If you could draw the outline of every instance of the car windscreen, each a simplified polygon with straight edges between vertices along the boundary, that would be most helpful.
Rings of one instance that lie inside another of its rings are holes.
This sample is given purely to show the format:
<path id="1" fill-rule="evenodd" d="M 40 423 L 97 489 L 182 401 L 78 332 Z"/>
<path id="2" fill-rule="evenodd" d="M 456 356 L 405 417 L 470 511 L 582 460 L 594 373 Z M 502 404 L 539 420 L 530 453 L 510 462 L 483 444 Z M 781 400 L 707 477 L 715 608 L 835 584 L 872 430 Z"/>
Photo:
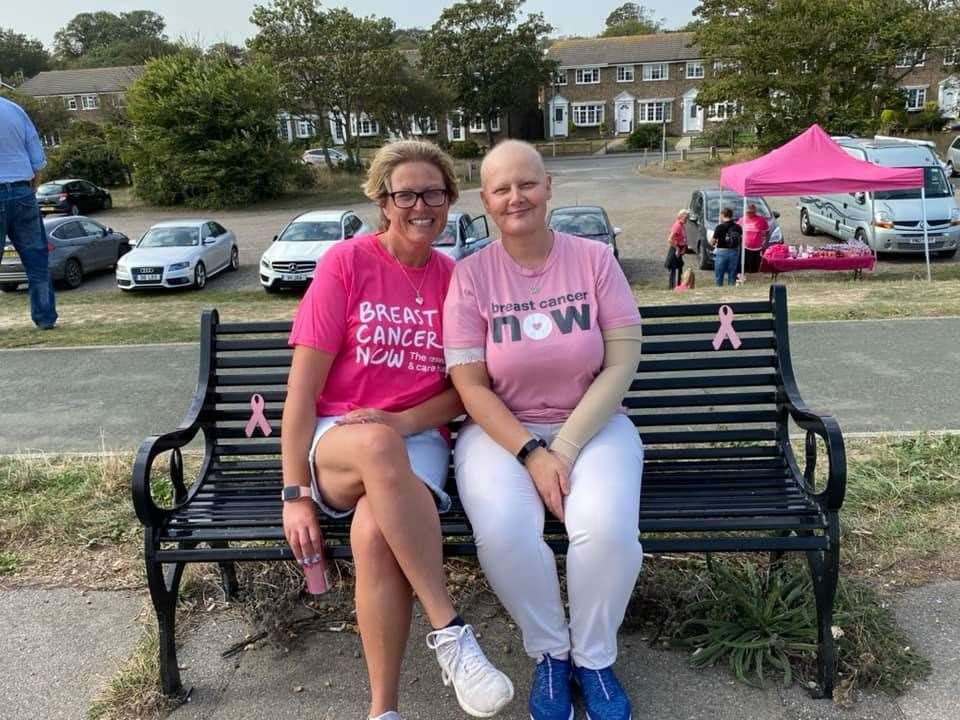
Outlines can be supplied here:
<path id="1" fill-rule="evenodd" d="M 64 185 L 57 183 L 44 183 L 38 187 L 36 193 L 42 195 L 57 194 L 63 191 Z"/>
<path id="2" fill-rule="evenodd" d="M 441 234 L 437 239 L 432 242 L 433 246 L 456 246 L 456 236 L 457 232 L 456 225 L 456 221 L 449 221 Z"/>
<path id="3" fill-rule="evenodd" d="M 924 174 L 925 194 L 927 198 L 941 198 L 953 196 L 953 189 L 940 167 L 928 166 L 923 168 Z M 921 199 L 920 187 L 916 188 L 881 191 L 874 192 L 874 200 L 898 200 Z"/>
<path id="4" fill-rule="evenodd" d="M 737 220 L 743 215 L 744 198 L 731 192 L 723 195 L 710 195 L 706 197 L 706 218 L 708 222 L 716 224 L 719 220 L 720 207 L 727 207 L 732 211 L 733 219 Z M 763 199 L 759 197 L 748 197 L 746 199 L 747 204 L 756 204 L 757 214 L 768 219 L 772 218 L 771 212 Z"/>
<path id="5" fill-rule="evenodd" d="M 550 219 L 550 227 L 556 231 L 583 237 L 608 235 L 609 231 L 602 215 L 595 213 L 581 213 L 577 214 L 567 213 L 554 213 Z"/>
<path id="6" fill-rule="evenodd" d="M 339 221 L 304 221 L 291 223 L 277 239 L 281 241 L 296 242 L 335 241 L 341 239 L 342 235 L 341 225 Z"/>
<path id="7" fill-rule="evenodd" d="M 182 247 L 197 246 L 200 242 L 198 227 L 160 227 L 150 229 L 136 246 L 140 248 Z"/>

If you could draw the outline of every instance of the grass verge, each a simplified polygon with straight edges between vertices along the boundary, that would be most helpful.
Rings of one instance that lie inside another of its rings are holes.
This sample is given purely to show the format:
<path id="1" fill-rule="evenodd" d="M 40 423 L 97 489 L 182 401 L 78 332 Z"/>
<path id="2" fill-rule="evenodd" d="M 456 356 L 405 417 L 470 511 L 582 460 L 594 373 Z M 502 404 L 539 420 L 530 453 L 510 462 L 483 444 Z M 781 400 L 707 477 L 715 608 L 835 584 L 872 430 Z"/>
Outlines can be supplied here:
<path id="1" fill-rule="evenodd" d="M 754 149 L 744 149 L 731 154 L 729 151 L 723 151 L 713 158 L 695 154 L 685 161 L 675 160 L 668 160 L 662 166 L 658 161 L 639 166 L 638 172 L 643 175 L 668 178 L 685 177 L 696 177 L 719 178 L 721 169 L 725 166 L 754 159 L 762 153 Z"/>

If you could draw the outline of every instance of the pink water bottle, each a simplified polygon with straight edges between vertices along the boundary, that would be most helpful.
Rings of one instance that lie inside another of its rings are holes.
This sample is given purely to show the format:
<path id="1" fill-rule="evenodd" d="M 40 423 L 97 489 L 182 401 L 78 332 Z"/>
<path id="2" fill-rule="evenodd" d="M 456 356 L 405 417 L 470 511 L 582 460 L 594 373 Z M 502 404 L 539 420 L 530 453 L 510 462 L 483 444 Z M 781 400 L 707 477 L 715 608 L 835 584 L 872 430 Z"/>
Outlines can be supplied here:
<path id="1" fill-rule="evenodd" d="M 329 571 L 329 567 L 325 552 L 322 550 L 317 554 L 303 559 L 302 566 L 305 577 L 307 590 L 310 594 L 317 595 L 321 595 L 328 591 L 331 585 Z"/>

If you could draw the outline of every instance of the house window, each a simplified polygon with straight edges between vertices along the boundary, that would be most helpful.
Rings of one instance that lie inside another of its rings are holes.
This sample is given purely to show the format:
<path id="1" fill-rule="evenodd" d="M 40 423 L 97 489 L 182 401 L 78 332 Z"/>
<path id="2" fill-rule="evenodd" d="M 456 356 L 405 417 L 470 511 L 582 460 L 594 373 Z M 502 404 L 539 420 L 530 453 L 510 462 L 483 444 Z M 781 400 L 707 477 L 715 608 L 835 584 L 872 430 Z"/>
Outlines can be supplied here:
<path id="1" fill-rule="evenodd" d="M 296 120 L 296 136 L 299 138 L 306 138 L 313 135 L 312 126 L 312 122 L 309 120 Z"/>
<path id="2" fill-rule="evenodd" d="M 411 118 L 412 134 L 416 135 L 431 134 L 436 134 L 438 131 L 437 121 L 435 117 L 420 118 L 419 120 L 415 117 Z"/>
<path id="3" fill-rule="evenodd" d="M 573 105 L 573 120 L 575 125 L 581 127 L 599 126 L 603 122 L 604 116 L 604 103 L 580 103 Z"/>
<path id="4" fill-rule="evenodd" d="M 739 109 L 737 103 L 733 102 L 719 102 L 711 105 L 707 107 L 707 120 L 722 121 L 731 118 L 737 114 Z"/>
<path id="5" fill-rule="evenodd" d="M 599 68 L 578 68 L 576 71 L 576 84 L 598 84 L 600 81 L 600 73 Z"/>
<path id="6" fill-rule="evenodd" d="M 465 139 L 464 134 L 463 120 L 462 115 L 454 114 L 449 117 L 448 122 L 448 133 L 450 141 L 462 141 Z"/>
<path id="7" fill-rule="evenodd" d="M 907 68 L 923 66 L 925 62 L 925 52 L 916 50 L 909 50 L 900 54 L 897 58 L 895 67 L 900 68 Z"/>
<path id="8" fill-rule="evenodd" d="M 642 70 L 642 79 L 645 81 L 650 81 L 665 80 L 669 78 L 669 74 L 668 65 L 665 63 L 659 63 L 657 64 L 644 64 Z"/>
<path id="9" fill-rule="evenodd" d="M 617 67 L 617 82 L 634 82 L 634 65 L 621 65 Z"/>
<path id="10" fill-rule="evenodd" d="M 657 123 L 668 122 L 672 120 L 672 101 L 646 101 L 642 100 L 638 102 L 638 123 Z"/>
<path id="11" fill-rule="evenodd" d="M 358 122 L 357 127 L 357 134 L 362 137 L 365 136 L 371 136 L 379 134 L 379 126 L 377 122 L 366 117 L 362 116 Z"/>
<path id="12" fill-rule="evenodd" d="M 686 62 L 686 79 L 702 79 L 705 75 L 704 63 L 700 61 Z"/>
<path id="13" fill-rule="evenodd" d="M 491 132 L 500 132 L 501 128 L 500 116 L 496 116 L 491 122 Z"/>
<path id="14" fill-rule="evenodd" d="M 950 49 L 944 51 L 943 58 L 943 65 L 953 65 L 957 64 L 958 60 L 958 49 Z"/>
<path id="15" fill-rule="evenodd" d="M 561 85 L 565 86 L 568 82 L 567 77 L 567 69 L 562 69 L 557 71 L 554 80 L 554 85 Z"/>
<path id="16" fill-rule="evenodd" d="M 288 141 L 290 140 L 289 131 L 289 126 L 288 122 L 286 118 L 280 118 L 278 121 L 278 125 L 277 129 L 278 135 L 281 139 Z"/>
<path id="17" fill-rule="evenodd" d="M 99 99 L 97 95 L 83 95 L 82 98 L 82 106 L 84 110 L 96 110 L 99 106 Z"/>
<path id="18" fill-rule="evenodd" d="M 470 121 L 469 125 L 469 129 L 471 133 L 481 133 L 485 132 L 485 124 L 483 118 L 480 116 L 474 116 Z"/>
<path id="19" fill-rule="evenodd" d="M 333 130 L 332 134 L 335 143 L 339 144 L 343 144 L 345 141 L 344 126 L 342 120 L 339 118 L 333 118 Z"/>
<path id="20" fill-rule="evenodd" d="M 926 101 L 927 87 L 904 87 L 903 89 L 906 95 L 906 111 L 919 111 L 923 109 Z"/>
<path id="21" fill-rule="evenodd" d="M 69 96 L 64 98 L 65 109 L 72 111 L 76 111 L 78 108 L 77 100 L 75 96 Z"/>

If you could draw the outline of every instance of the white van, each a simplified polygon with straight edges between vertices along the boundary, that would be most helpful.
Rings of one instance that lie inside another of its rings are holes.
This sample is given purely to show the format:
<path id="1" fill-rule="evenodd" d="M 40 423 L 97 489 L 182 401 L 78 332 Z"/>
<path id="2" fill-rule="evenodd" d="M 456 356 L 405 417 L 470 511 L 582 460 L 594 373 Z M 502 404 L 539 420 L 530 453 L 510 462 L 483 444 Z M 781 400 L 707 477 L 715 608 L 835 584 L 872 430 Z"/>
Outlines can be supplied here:
<path id="1" fill-rule="evenodd" d="M 920 189 L 915 189 L 833 194 L 802 197 L 799 204 L 801 233 L 808 236 L 822 232 L 844 240 L 858 239 L 879 253 L 898 253 L 907 254 L 924 252 L 923 220 Z M 925 180 L 927 231 L 931 253 L 945 257 L 954 257 L 960 244 L 960 210 L 954 196 L 954 191 L 934 151 L 932 143 L 877 136 L 873 139 L 853 138 L 835 138 L 839 145 L 853 157 L 887 167 L 923 168 Z"/>

